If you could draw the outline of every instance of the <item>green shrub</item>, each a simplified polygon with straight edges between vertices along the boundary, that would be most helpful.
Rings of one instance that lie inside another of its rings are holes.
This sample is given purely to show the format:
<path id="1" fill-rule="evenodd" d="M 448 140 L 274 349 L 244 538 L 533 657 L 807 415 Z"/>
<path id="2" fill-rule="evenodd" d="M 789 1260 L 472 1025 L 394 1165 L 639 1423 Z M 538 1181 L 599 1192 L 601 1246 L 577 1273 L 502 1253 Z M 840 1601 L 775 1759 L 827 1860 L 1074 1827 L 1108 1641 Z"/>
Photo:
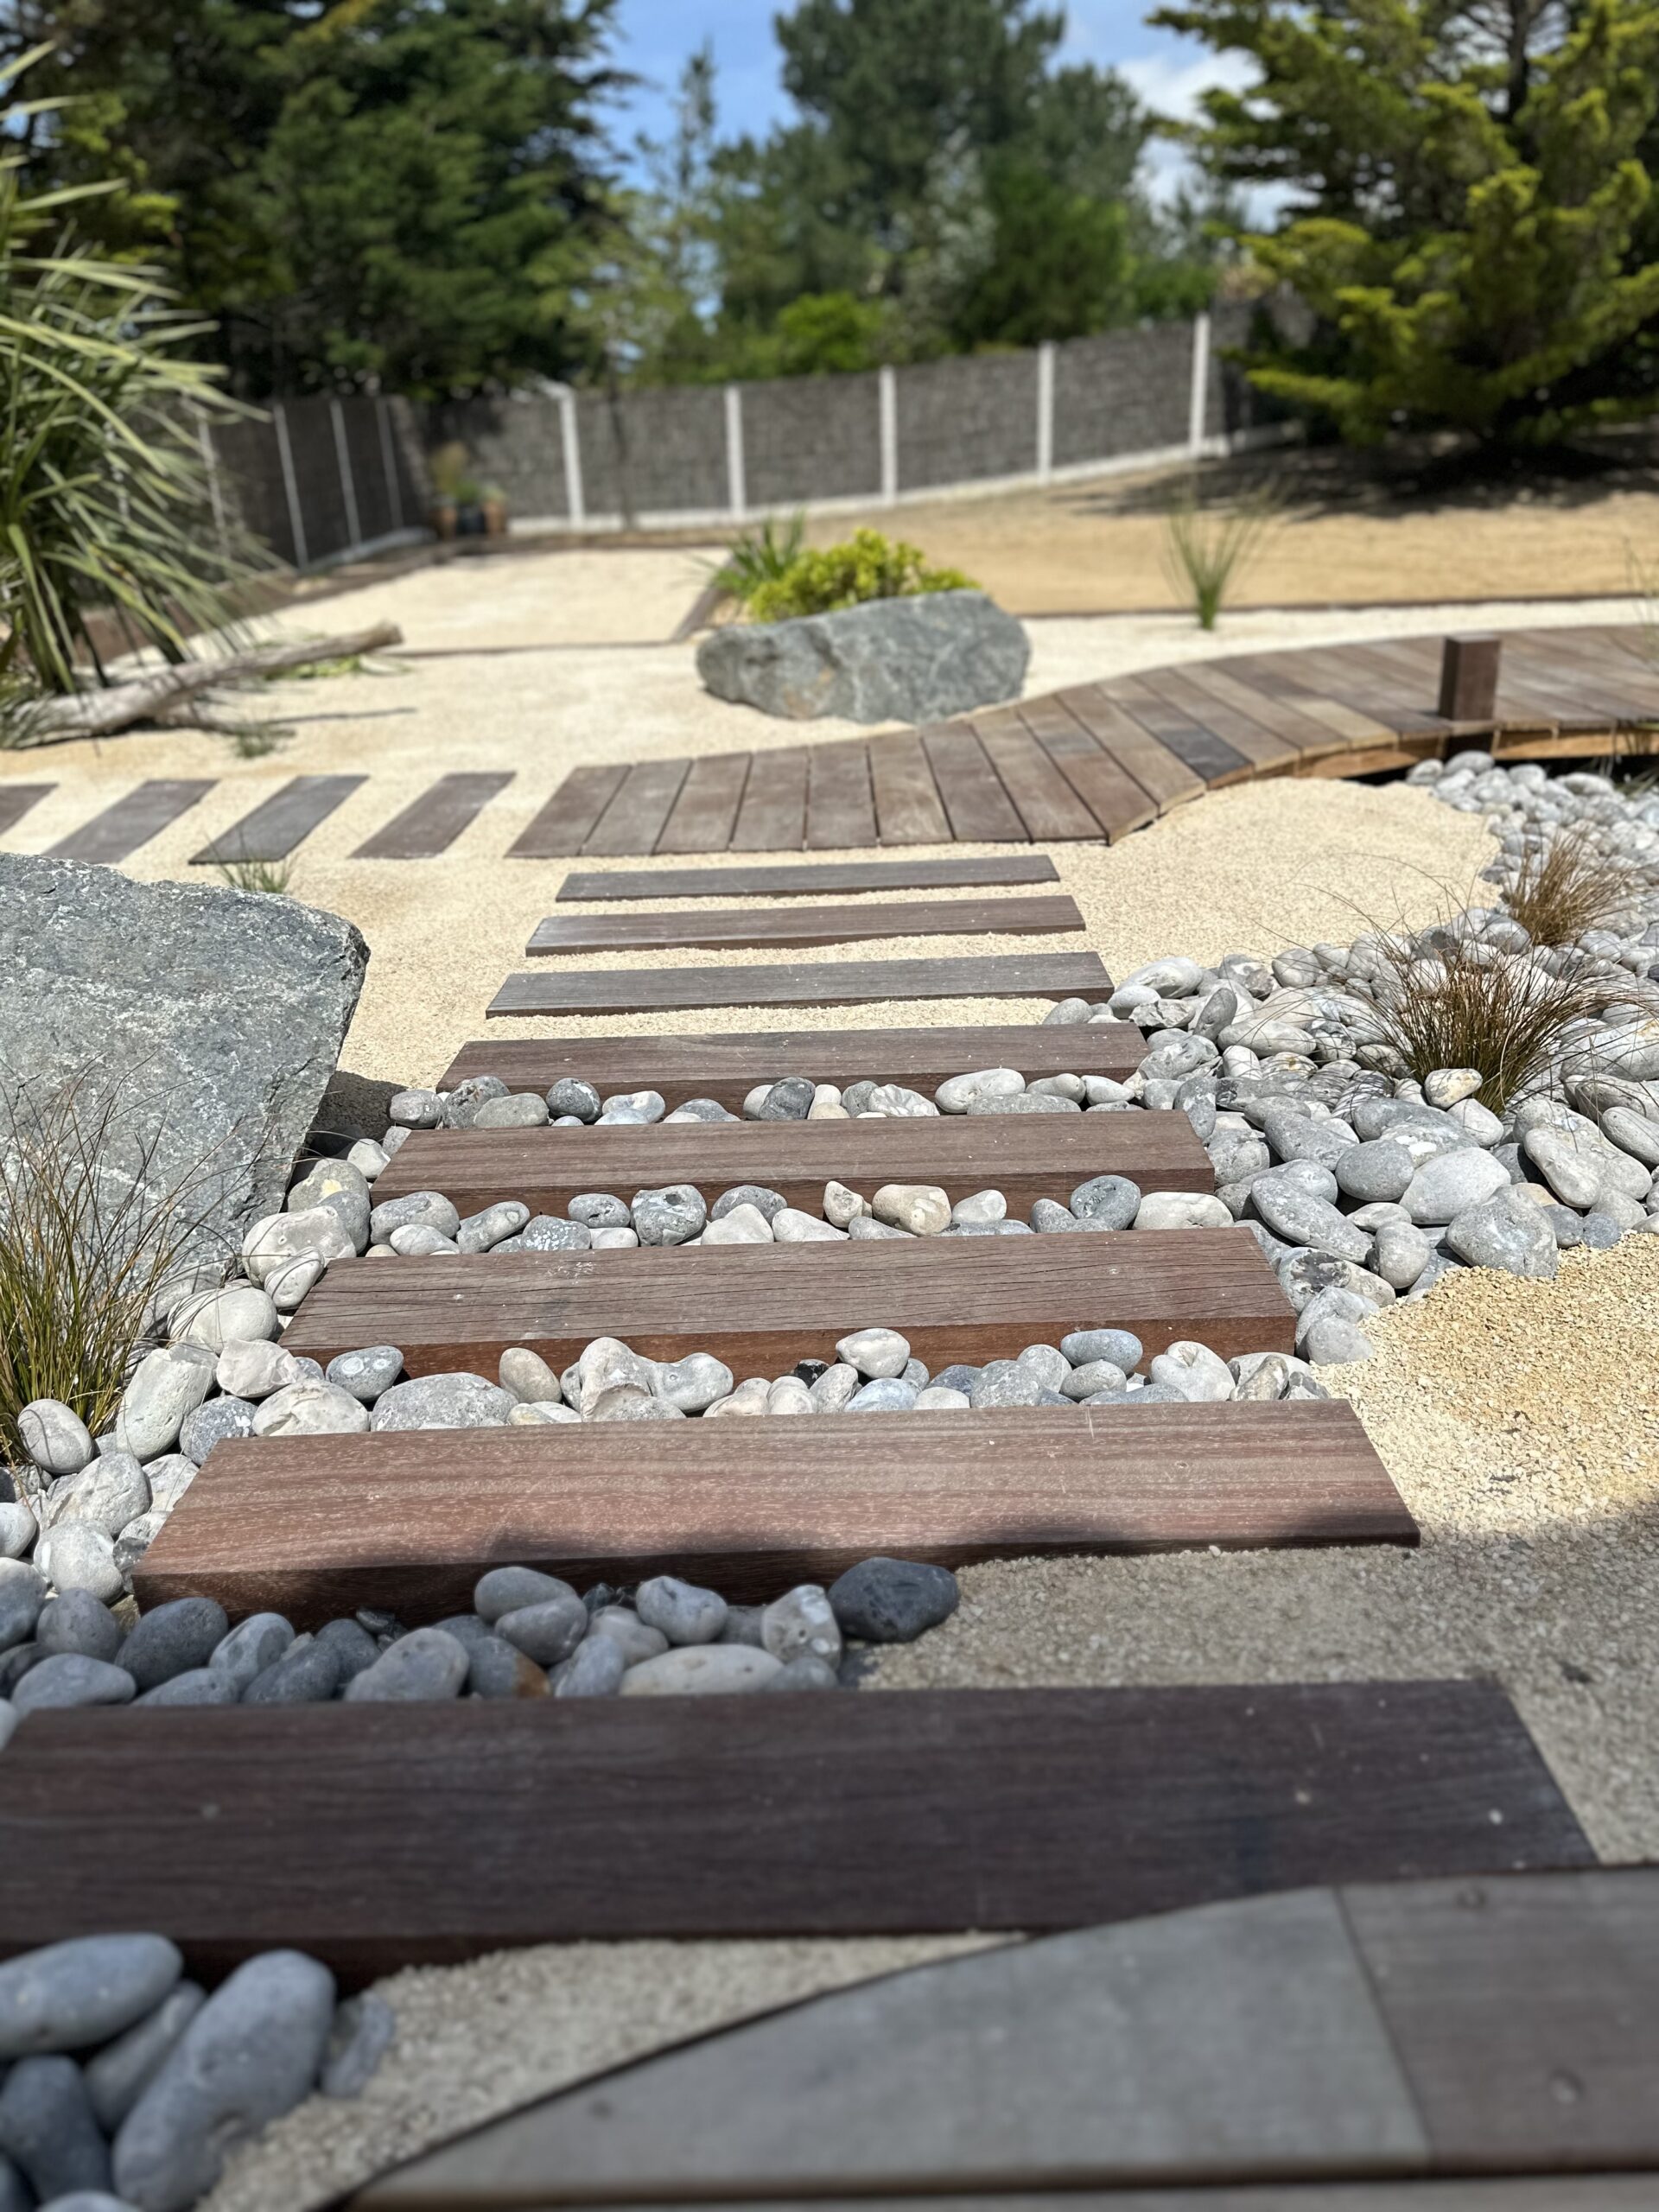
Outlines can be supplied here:
<path id="1" fill-rule="evenodd" d="M 761 585 L 779 580 L 799 556 L 804 546 L 804 516 L 798 510 L 782 527 L 774 518 L 766 518 L 758 530 L 741 531 L 731 542 L 725 562 L 712 571 L 711 582 L 745 606 Z"/>
<path id="2" fill-rule="evenodd" d="M 877 600 L 977 588 L 971 579 L 955 569 L 929 567 L 920 549 L 862 528 L 848 542 L 825 549 L 807 549 L 798 553 L 779 577 L 760 582 L 747 598 L 747 611 L 754 620 L 764 622 L 831 612 Z"/>

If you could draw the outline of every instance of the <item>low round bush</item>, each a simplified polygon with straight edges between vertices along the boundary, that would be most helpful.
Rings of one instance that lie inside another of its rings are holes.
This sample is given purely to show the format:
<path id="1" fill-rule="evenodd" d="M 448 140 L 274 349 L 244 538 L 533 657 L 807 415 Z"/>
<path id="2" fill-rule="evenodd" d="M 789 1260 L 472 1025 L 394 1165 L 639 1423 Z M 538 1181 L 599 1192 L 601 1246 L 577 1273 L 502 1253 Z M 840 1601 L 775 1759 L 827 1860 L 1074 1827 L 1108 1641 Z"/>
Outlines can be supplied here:
<path id="1" fill-rule="evenodd" d="M 832 612 L 873 601 L 926 593 L 977 588 L 971 579 L 955 569 L 929 567 L 920 549 L 870 529 L 861 529 L 847 542 L 825 549 L 802 549 L 779 575 L 760 583 L 749 594 L 746 611 L 754 621 L 766 622 Z"/>

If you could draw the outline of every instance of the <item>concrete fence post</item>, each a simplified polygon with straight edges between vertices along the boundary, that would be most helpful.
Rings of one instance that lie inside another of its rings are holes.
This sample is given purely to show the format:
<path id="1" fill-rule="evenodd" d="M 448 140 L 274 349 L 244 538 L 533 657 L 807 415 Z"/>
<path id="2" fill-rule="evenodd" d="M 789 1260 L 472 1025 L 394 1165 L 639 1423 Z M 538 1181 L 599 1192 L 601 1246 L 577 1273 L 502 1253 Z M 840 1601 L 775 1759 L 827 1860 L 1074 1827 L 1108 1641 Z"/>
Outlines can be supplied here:
<path id="1" fill-rule="evenodd" d="M 271 410 L 289 513 L 296 569 L 303 570 L 309 565 L 308 546 L 285 407 L 279 402 L 274 403 Z"/>
<path id="2" fill-rule="evenodd" d="M 404 526 L 404 513 L 400 479 L 391 423 L 389 403 L 383 394 L 375 400 L 381 448 L 383 472 L 386 481 L 390 523 L 393 531 L 401 531 Z"/>
<path id="3" fill-rule="evenodd" d="M 339 472 L 345 507 L 347 530 L 347 547 L 354 549 L 363 542 L 342 403 L 337 397 L 330 400 L 331 418 Z"/>
<path id="4" fill-rule="evenodd" d="M 1037 392 L 1036 443 L 1036 473 L 1039 482 L 1047 483 L 1052 475 L 1053 458 L 1055 344 L 1052 341 L 1043 341 L 1036 349 Z"/>
<path id="5" fill-rule="evenodd" d="M 896 504 L 899 489 L 898 438 L 896 374 L 892 365 L 882 365 L 878 372 L 880 499 L 884 505 Z"/>
<path id="6" fill-rule="evenodd" d="M 563 473 L 565 482 L 568 518 L 572 527 L 581 527 L 586 522 L 586 512 L 575 393 L 567 385 L 556 386 L 555 394 L 559 410 Z"/>
<path id="7" fill-rule="evenodd" d="M 204 410 L 198 414 L 198 439 L 204 463 L 215 534 L 222 556 L 228 553 L 228 523 L 217 453 L 211 426 Z"/>
<path id="8" fill-rule="evenodd" d="M 724 416 L 728 505 L 734 520 L 742 521 L 747 508 L 741 386 L 733 382 L 724 387 Z"/>
<path id="9" fill-rule="evenodd" d="M 1203 451 L 1206 433 L 1208 392 L 1211 345 L 1211 315 L 1205 310 L 1195 318 L 1192 331 L 1192 368 L 1188 443 L 1190 454 L 1196 460 Z"/>

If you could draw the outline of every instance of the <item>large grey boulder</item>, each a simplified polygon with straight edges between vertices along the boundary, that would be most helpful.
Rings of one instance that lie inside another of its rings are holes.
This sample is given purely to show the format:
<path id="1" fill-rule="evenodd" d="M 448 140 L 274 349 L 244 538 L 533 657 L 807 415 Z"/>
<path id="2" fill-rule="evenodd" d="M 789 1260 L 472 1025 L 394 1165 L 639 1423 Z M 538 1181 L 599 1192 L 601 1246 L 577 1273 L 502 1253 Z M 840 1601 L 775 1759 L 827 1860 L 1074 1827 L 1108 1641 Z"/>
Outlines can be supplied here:
<path id="1" fill-rule="evenodd" d="M 193 1179 L 188 1213 L 211 1220 L 212 1243 L 230 1247 L 255 1219 L 280 1209 L 289 1173 L 325 1093 L 360 990 L 368 957 L 363 937 L 349 922 L 284 898 L 203 886 L 135 882 L 111 868 L 8 854 L 0 860 L 0 1117 L 52 1099 L 73 1082 L 90 1111 L 113 1099 L 111 1140 L 100 1159 L 117 1188 L 132 1174 L 161 1194 Z"/>
<path id="2" fill-rule="evenodd" d="M 882 600 L 830 613 L 760 625 L 734 625 L 711 632 L 698 646 L 697 667 L 703 683 L 715 696 L 785 718 L 804 719 L 830 715 L 863 723 L 893 721 L 925 722 L 1019 696 L 1031 652 L 1022 625 L 980 591 L 956 591 Z"/>

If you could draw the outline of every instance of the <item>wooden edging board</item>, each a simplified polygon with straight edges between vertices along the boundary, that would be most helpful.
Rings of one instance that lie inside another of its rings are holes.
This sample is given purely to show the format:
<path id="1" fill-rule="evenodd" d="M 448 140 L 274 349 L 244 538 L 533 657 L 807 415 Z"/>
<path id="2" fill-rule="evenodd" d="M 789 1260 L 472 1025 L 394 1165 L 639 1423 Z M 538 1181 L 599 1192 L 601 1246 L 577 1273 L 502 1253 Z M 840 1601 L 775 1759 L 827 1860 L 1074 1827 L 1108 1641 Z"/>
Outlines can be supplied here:
<path id="1" fill-rule="evenodd" d="M 1594 1854 L 1504 1693 L 1484 1682 L 1404 1681 L 1258 1687 L 831 1694 L 813 1698 L 809 1724 L 794 1699 L 761 1695 L 54 1712 L 27 1716 L 8 1745 L 0 1815 L 0 1956 L 88 1933 L 165 1923 L 193 1971 L 215 1973 L 264 1948 L 294 1947 L 351 1980 L 547 1940 L 810 1936 L 1077 1927 L 1318 1881 L 1378 1880 L 1594 1864 Z M 119 1849 L 111 1848 L 111 1806 L 121 1808 Z"/>
<path id="2" fill-rule="evenodd" d="M 750 966 L 518 972 L 509 976 L 486 1007 L 487 1018 L 561 1014 L 613 1014 L 708 1007 L 834 1006 L 936 999 L 1046 998 L 1057 1001 L 1075 995 L 1103 1002 L 1111 995 L 1112 981 L 1097 953 L 1048 952 L 965 957 L 863 962 L 784 963 Z"/>
<path id="3" fill-rule="evenodd" d="M 1039 1197 L 1065 1201 L 1078 1185 L 1098 1175 L 1122 1174 L 1149 1191 L 1212 1192 L 1214 1168 L 1184 1113 L 1113 1113 L 880 1118 L 848 1122 L 685 1122 L 673 1125 L 416 1131 L 408 1138 L 375 1183 L 376 1203 L 420 1190 L 442 1192 L 465 1216 L 502 1199 L 519 1199 L 538 1212 L 563 1213 L 573 1196 L 690 1184 L 709 1202 L 728 1186 L 751 1182 L 780 1192 L 791 1206 L 817 1210 L 831 1178 L 868 1197 L 884 1183 L 944 1186 L 953 1202 L 987 1187 L 1002 1191 L 1012 1213 L 1023 1214 Z"/>
<path id="4" fill-rule="evenodd" d="M 739 1603 L 766 1603 L 804 1580 L 827 1585 L 858 1560 L 879 1554 L 959 1567 L 983 1559 L 1217 1546 L 1233 1548 L 1417 1541 L 1418 1528 L 1347 1402 L 1311 1402 L 913 1414 L 667 1424 L 644 1442 L 630 1423 L 247 1440 L 219 1445 L 134 1571 L 134 1590 L 143 1608 L 187 1594 L 215 1597 L 233 1617 L 273 1609 L 305 1629 L 365 1606 L 391 1611 L 408 1625 L 469 1610 L 477 1577 L 497 1564 L 537 1565 L 586 1586 L 672 1573 L 716 1587 Z"/>
<path id="5" fill-rule="evenodd" d="M 548 916 L 540 922 L 525 945 L 527 957 L 627 950 L 812 947 L 867 939 L 979 936 L 1021 936 L 1083 931 L 1085 925 L 1081 912 L 1069 894 L 815 904 L 785 906 Z"/>
<path id="6" fill-rule="evenodd" d="M 851 1329 L 880 1324 L 900 1330 L 929 1367 L 1015 1357 L 1025 1346 L 1088 1327 L 1120 1326 L 1134 1331 L 1150 1357 L 1177 1339 L 1197 1338 L 1224 1357 L 1294 1348 L 1295 1314 L 1249 1230 L 1236 1227 L 995 1238 L 940 1238 L 585 1252 L 525 1252 L 406 1261 L 345 1259 L 332 1262 L 284 1332 L 284 1348 L 327 1361 L 343 1351 L 385 1343 L 399 1346 L 410 1376 L 459 1370 L 493 1373 L 502 1351 L 521 1344 L 541 1351 L 560 1372 L 599 1336 L 619 1337 L 644 1356 L 672 1359 L 699 1348 L 722 1358 L 738 1376 L 782 1374 L 804 1357 L 832 1357 L 831 1346 Z"/>
<path id="7" fill-rule="evenodd" d="M 658 871 L 576 871 L 567 877 L 556 895 L 557 902 L 709 897 L 762 897 L 1054 883 L 1060 878 L 1048 854 L 1031 853 L 1003 855 L 681 868 Z"/>
<path id="8" fill-rule="evenodd" d="M 645 1036 L 478 1039 L 465 1045 L 438 1081 L 446 1090 L 469 1075 L 496 1073 L 514 1090 L 545 1090 L 564 1075 L 581 1075 L 604 1096 L 649 1088 L 657 1090 L 672 1107 L 692 1096 L 708 1096 L 736 1113 L 753 1087 L 795 1073 L 842 1086 L 863 1079 L 902 1084 L 931 1095 L 949 1076 L 999 1066 L 1014 1067 L 1028 1079 L 1059 1073 L 1097 1074 L 1122 1080 L 1139 1066 L 1147 1049 L 1145 1035 L 1133 1022 L 1114 1021 L 1047 1026 L 1034 1023 L 864 1029 L 816 1028 L 668 1037 Z"/>

